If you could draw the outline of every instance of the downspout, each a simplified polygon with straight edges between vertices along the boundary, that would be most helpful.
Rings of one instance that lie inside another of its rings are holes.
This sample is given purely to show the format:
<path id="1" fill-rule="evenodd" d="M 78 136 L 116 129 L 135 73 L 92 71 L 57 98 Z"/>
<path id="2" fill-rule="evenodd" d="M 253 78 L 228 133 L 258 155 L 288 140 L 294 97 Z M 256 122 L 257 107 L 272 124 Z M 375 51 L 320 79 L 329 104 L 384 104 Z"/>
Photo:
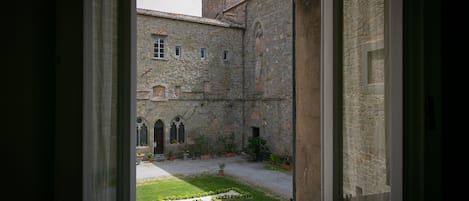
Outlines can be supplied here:
<path id="1" fill-rule="evenodd" d="M 242 72 L 242 115 L 243 119 L 242 124 L 242 150 L 246 149 L 245 148 L 246 123 L 246 118 L 245 113 L 246 107 L 245 109 L 246 101 L 246 94 L 245 96 L 246 91 L 245 86 L 246 86 L 245 79 L 245 72 L 246 68 L 245 61 L 245 37 L 247 26 L 247 18 L 248 12 L 247 7 L 248 1 L 246 1 L 245 6 L 245 19 L 244 28 L 242 36 L 242 67 L 243 65 Z"/>

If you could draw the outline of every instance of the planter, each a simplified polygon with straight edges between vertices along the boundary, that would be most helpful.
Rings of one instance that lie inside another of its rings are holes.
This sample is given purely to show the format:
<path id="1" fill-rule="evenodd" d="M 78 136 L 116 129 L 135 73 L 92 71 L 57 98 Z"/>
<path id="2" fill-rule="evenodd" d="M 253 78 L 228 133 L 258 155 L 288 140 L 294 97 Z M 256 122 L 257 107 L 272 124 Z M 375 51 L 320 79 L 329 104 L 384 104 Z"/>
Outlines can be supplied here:
<path id="1" fill-rule="evenodd" d="M 204 155 L 199 156 L 201 157 L 201 160 L 206 160 L 210 159 L 210 155 L 206 154 Z"/>
<path id="2" fill-rule="evenodd" d="M 224 171 L 225 170 L 222 169 L 218 170 L 218 175 L 224 176 L 222 175 L 224 175 Z"/>
<path id="3" fill-rule="evenodd" d="M 236 154 L 232 152 L 228 152 L 227 154 L 226 152 L 226 157 L 234 157 L 235 155 Z"/>
<path id="4" fill-rule="evenodd" d="M 256 157 L 256 161 L 259 162 L 263 161 L 263 158 L 262 154 L 258 154 Z"/>
<path id="5" fill-rule="evenodd" d="M 141 164 L 143 157 L 137 157 L 136 160 L 136 164 L 139 165 Z"/>
<path id="6" fill-rule="evenodd" d="M 283 164 L 282 167 L 283 168 L 290 171 L 291 169 L 292 171 L 292 166 L 291 165 Z"/>

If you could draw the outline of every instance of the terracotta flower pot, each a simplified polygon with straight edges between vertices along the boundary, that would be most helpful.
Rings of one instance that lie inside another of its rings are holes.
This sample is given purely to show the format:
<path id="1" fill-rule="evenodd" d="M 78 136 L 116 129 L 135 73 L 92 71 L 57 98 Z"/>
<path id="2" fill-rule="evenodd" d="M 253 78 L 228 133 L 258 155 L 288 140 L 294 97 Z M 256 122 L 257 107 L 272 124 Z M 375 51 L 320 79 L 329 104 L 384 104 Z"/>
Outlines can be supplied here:
<path id="1" fill-rule="evenodd" d="M 287 170 L 292 170 L 292 166 L 291 165 L 283 164 L 282 167 Z"/>
<path id="2" fill-rule="evenodd" d="M 222 175 L 223 177 L 224 173 L 224 170 L 223 169 L 219 169 L 218 171 L 218 175 Z"/>
<path id="3" fill-rule="evenodd" d="M 234 157 L 235 155 L 236 154 L 232 152 L 228 152 L 227 154 L 226 152 L 226 157 Z"/>

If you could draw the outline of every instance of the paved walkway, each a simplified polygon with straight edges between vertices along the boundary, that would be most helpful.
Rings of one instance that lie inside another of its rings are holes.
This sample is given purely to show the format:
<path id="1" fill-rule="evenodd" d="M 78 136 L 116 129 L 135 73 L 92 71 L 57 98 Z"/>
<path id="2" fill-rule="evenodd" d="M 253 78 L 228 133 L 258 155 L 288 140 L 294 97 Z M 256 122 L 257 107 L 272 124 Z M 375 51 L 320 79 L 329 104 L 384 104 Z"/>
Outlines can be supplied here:
<path id="1" fill-rule="evenodd" d="M 218 163 L 223 162 L 226 164 L 225 169 L 225 175 L 233 176 L 240 180 L 259 187 L 264 188 L 281 196 L 288 199 L 293 197 L 292 175 L 277 171 L 267 170 L 263 168 L 263 163 L 247 162 L 244 156 L 227 157 L 205 160 L 185 160 L 177 159 L 173 161 L 162 161 L 152 163 L 144 162 L 137 166 L 137 182 L 144 180 L 161 177 L 175 175 L 188 175 L 206 173 L 211 173 L 216 174 L 218 170 Z"/>

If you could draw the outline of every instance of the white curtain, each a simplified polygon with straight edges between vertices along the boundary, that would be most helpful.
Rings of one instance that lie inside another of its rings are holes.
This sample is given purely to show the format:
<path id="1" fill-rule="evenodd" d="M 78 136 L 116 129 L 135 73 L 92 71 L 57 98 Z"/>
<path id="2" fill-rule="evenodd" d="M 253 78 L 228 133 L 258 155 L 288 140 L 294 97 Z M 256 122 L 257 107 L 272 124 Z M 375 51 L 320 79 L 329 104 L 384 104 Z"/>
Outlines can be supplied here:
<path id="1" fill-rule="evenodd" d="M 118 6 L 131 7 L 134 3 L 129 3 L 119 0 L 85 0 L 84 9 L 84 101 L 83 167 L 83 200 L 90 201 L 103 201 L 126 200 L 133 199 L 128 194 L 122 191 L 123 186 L 130 187 L 129 176 L 136 173 L 128 173 L 129 169 L 123 161 L 129 160 L 131 152 L 126 146 L 131 146 L 131 136 L 135 136 L 135 129 L 130 129 L 130 111 L 122 108 L 129 108 L 128 104 L 132 103 L 128 94 L 122 93 L 123 89 L 132 88 L 122 75 L 132 77 L 132 73 L 127 75 L 126 70 L 132 71 L 132 65 L 123 68 L 123 61 L 129 61 L 121 57 L 130 57 L 130 55 L 122 55 L 122 41 L 132 41 L 130 36 L 123 31 L 119 29 L 124 18 L 131 19 L 128 12 L 120 13 Z M 123 181 L 127 184 L 122 185 Z M 123 2 L 126 4 L 118 4 Z"/>

